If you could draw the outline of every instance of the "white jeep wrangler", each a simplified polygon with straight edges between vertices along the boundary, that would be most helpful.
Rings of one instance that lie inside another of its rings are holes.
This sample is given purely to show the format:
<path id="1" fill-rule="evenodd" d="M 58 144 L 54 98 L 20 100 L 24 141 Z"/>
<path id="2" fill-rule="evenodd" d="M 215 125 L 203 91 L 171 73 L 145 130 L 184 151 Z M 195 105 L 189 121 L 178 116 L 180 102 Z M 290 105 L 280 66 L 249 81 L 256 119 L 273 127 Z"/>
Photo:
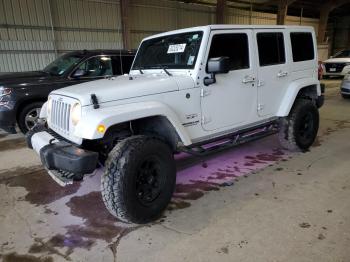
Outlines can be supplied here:
<path id="1" fill-rule="evenodd" d="M 40 155 L 43 164 L 53 178 L 61 184 L 68 184 L 75 180 L 79 180 L 100 166 L 105 167 L 102 179 L 102 196 L 107 209 L 121 221 L 143 223 L 156 219 L 168 205 L 174 191 L 176 176 L 174 153 L 183 152 L 201 155 L 268 135 L 278 133 L 283 146 L 292 150 L 306 150 L 311 146 L 317 134 L 319 123 L 318 109 L 324 102 L 318 77 L 318 63 L 315 36 L 312 27 L 277 26 L 210 25 L 163 33 L 144 39 L 139 48 L 129 75 L 108 78 L 53 91 L 41 112 L 41 117 L 46 119 L 27 134 L 27 144 Z"/>

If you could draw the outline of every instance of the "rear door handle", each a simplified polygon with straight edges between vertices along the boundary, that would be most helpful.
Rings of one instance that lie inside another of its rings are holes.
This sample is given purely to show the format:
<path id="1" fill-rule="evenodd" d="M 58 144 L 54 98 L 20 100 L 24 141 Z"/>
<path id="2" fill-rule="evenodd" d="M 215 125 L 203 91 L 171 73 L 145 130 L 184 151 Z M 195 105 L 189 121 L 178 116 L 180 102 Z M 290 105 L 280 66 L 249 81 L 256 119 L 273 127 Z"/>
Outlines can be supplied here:
<path id="1" fill-rule="evenodd" d="M 277 77 L 284 77 L 288 75 L 288 72 L 284 71 L 279 71 L 277 75 Z"/>
<path id="2" fill-rule="evenodd" d="M 247 75 L 247 76 L 244 77 L 242 81 L 242 83 L 246 84 L 247 83 L 255 82 L 255 78 L 252 76 Z"/>

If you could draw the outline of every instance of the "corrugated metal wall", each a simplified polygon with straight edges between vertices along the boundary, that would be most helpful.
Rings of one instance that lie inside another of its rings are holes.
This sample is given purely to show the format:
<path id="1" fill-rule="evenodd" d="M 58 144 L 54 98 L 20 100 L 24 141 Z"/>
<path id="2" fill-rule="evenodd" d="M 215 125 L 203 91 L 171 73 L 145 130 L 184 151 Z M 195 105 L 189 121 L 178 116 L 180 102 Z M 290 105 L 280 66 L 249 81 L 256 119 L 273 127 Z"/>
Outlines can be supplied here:
<path id="1" fill-rule="evenodd" d="M 122 48 L 120 14 L 119 1 L 69 0 L 0 0 L 0 72 L 5 72 L 35 70 L 41 69 L 55 58 L 57 54 L 61 54 L 70 50 L 85 49 L 113 49 Z"/>
<path id="2" fill-rule="evenodd" d="M 120 12 L 120 4 L 118 0 L 0 0 L 0 72 L 7 72 L 33 70 L 41 69 L 50 62 L 58 55 L 70 50 L 89 49 L 115 49 L 122 48 L 122 42 Z M 176 1 L 158 0 L 132 0 L 130 10 L 131 44 L 133 48 L 137 48 L 141 39 L 152 34 L 182 28 L 215 23 L 215 7 L 181 3 Z M 228 13 L 227 22 L 234 24 L 276 24 L 276 15 L 267 13 L 255 12 L 230 8 Z M 313 25 L 317 31 L 318 19 L 302 18 L 302 25 Z M 287 24 L 300 24 L 300 19 L 296 17 L 287 17 Z"/>

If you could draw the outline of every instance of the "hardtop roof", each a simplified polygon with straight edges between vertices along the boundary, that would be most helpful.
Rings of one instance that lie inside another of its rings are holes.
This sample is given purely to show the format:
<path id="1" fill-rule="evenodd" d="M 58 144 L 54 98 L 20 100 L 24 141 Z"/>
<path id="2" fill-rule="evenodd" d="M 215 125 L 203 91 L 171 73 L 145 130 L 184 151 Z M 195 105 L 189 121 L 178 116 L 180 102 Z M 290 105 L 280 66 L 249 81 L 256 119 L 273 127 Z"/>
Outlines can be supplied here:
<path id="1" fill-rule="evenodd" d="M 284 25 L 247 25 L 227 24 L 212 24 L 210 25 L 202 26 L 186 28 L 175 30 L 165 32 L 150 36 L 143 40 L 155 38 L 167 35 L 195 31 L 216 30 L 220 30 L 241 29 L 291 29 L 304 30 L 309 32 L 314 30 L 312 26 L 306 26 Z"/>

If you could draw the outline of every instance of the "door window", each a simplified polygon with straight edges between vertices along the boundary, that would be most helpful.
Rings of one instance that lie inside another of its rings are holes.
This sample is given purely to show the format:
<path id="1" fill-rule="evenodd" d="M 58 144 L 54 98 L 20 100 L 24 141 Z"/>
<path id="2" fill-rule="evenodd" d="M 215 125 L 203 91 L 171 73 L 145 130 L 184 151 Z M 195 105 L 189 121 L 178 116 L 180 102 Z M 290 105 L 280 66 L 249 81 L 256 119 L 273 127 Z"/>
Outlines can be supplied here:
<path id="1" fill-rule="evenodd" d="M 109 56 L 97 56 L 89 59 L 81 64 L 77 70 L 83 70 L 84 72 L 83 77 L 97 77 L 111 75 L 113 74 L 112 67 L 111 57 Z"/>
<path id="2" fill-rule="evenodd" d="M 270 32 L 264 33 L 266 32 L 262 33 L 258 33 L 257 36 L 257 40 L 259 56 L 259 62 L 260 66 L 266 66 L 280 64 L 284 64 L 285 62 L 285 49 L 284 44 L 283 33 L 277 32 Z"/>
<path id="3" fill-rule="evenodd" d="M 217 57 L 221 57 L 225 56 L 230 58 L 230 70 L 236 70 L 249 68 L 249 54 L 248 39 L 247 34 L 243 33 L 236 33 L 234 34 L 217 34 L 213 36 L 208 59 Z"/>
<path id="4" fill-rule="evenodd" d="M 304 61 L 309 60 L 313 60 L 314 58 L 314 46 L 313 41 L 312 34 L 307 32 L 294 32 L 290 33 L 292 49 L 293 57 L 293 61 L 296 62 Z"/>

